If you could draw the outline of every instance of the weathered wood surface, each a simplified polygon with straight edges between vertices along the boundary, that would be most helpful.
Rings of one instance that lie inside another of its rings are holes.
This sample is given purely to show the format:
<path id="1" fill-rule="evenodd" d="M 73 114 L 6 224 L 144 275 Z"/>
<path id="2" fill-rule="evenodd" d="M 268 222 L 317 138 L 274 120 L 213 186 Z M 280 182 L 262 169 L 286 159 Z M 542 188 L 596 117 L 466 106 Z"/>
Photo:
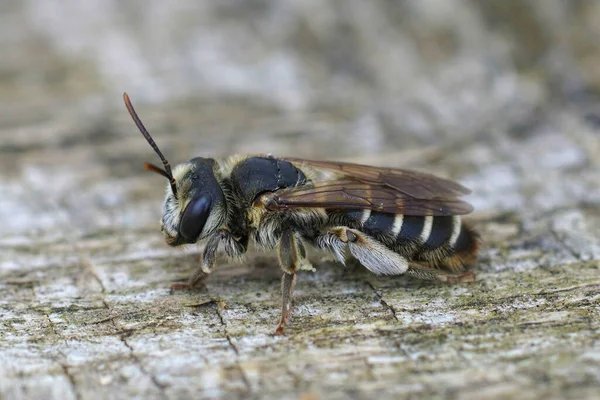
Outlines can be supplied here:
<path id="1" fill-rule="evenodd" d="M 230 2 L 217 6 L 193 6 L 193 1 L 138 3 L 138 9 L 113 2 L 36 2 L 3 2 L 0 14 L 0 398 L 94 399 L 99 398 L 402 398 L 406 397 L 491 398 L 597 398 L 600 394 L 600 201 L 599 2 L 545 1 L 543 6 L 523 1 L 469 1 L 343 2 L 267 1 L 254 6 Z M 271 337 L 280 310 L 279 273 L 273 255 L 251 255 L 243 265 L 222 264 L 211 279 L 207 292 L 169 294 L 170 283 L 184 279 L 195 267 L 202 246 L 180 250 L 168 248 L 157 230 L 164 180 L 141 169 L 142 161 L 157 161 L 122 107 L 120 94 L 128 90 L 142 118 L 173 163 L 198 155 L 265 152 L 303 157 L 345 159 L 422 169 L 461 181 L 473 189 L 474 221 L 485 241 L 474 284 L 435 285 L 400 277 L 379 279 L 360 267 L 346 268 L 323 261 L 299 277 L 293 318 L 286 337 Z"/>

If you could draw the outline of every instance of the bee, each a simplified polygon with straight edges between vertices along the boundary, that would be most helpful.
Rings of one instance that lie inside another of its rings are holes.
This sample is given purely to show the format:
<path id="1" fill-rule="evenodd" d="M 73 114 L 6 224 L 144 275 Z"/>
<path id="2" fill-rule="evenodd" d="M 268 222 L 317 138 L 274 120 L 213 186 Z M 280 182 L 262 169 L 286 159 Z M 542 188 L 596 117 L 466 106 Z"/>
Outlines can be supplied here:
<path id="1" fill-rule="evenodd" d="M 136 114 L 127 93 L 124 93 L 125 105 L 140 131 L 163 162 L 164 168 L 146 163 L 144 167 L 168 179 L 161 223 L 161 229 L 169 246 L 191 244 L 204 240 L 206 244 L 197 269 L 190 277 L 187 284 L 173 285 L 174 289 L 202 286 L 214 269 L 218 252 L 233 258 L 241 258 L 246 252 L 251 239 L 260 250 L 276 250 L 282 272 L 282 312 L 275 333 L 281 335 L 290 317 L 293 291 L 298 271 L 307 265 L 306 245 L 331 253 L 342 265 L 351 257 L 377 275 L 406 275 L 422 279 L 450 282 L 474 280 L 474 274 L 465 269 L 476 261 L 480 239 L 475 230 L 461 220 L 461 216 L 472 212 L 472 206 L 459 198 L 471 191 L 458 183 L 428 174 L 405 169 L 382 168 L 341 162 L 317 161 L 290 157 L 278 158 L 270 156 L 234 156 L 222 163 L 210 158 L 197 157 L 172 168 Z"/>

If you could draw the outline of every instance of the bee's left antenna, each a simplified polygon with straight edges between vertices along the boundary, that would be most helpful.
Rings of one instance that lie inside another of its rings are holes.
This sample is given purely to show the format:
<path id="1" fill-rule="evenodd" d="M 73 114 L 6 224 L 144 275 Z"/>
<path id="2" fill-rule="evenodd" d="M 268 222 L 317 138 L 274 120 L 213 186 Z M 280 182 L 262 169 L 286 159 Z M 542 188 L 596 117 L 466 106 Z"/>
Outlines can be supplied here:
<path id="1" fill-rule="evenodd" d="M 141 121 L 136 112 L 127 93 L 124 93 L 123 96 L 126 107 L 132 118 L 140 131 L 154 150 L 158 155 L 162 161 L 164 166 L 164 170 L 151 164 L 144 164 L 144 167 L 147 169 L 165 176 L 170 181 L 170 185 L 173 195 L 177 198 L 177 193 L 176 182 L 172 174 L 170 165 Z"/>

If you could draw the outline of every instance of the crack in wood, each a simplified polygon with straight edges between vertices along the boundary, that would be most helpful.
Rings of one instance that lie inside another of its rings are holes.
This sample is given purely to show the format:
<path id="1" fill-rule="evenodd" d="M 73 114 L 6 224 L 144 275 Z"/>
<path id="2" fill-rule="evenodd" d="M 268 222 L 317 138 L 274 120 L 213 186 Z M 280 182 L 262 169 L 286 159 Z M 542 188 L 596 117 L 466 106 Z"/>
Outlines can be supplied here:
<path id="1" fill-rule="evenodd" d="M 62 361 L 59 357 L 52 357 L 53 361 L 57 363 L 61 368 L 64 374 L 70 383 L 71 388 L 76 399 L 78 400 L 82 400 L 82 396 L 77 387 L 77 384 L 74 375 L 70 371 L 69 366 Z M 50 326 L 54 336 L 60 340 L 63 340 L 57 330 L 55 325 L 50 317 L 49 313 L 45 313 L 46 318 Z M 66 360 L 67 356 L 59 348 L 58 352 L 61 357 Z M 64 340 L 65 345 L 68 345 L 67 341 Z"/>
<path id="2" fill-rule="evenodd" d="M 131 358 L 135 363 L 143 374 L 147 376 L 151 381 L 159 390 L 164 398 L 166 398 L 166 393 L 165 389 L 169 386 L 159 382 L 157 378 L 146 369 L 143 364 L 139 358 L 135 353 L 134 349 L 127 340 L 125 336 L 120 336 L 120 339 L 127 348 L 129 349 Z"/>
<path id="3" fill-rule="evenodd" d="M 82 264 L 84 267 L 84 271 L 88 272 L 94 279 L 99 285 L 101 289 L 101 293 L 104 294 L 106 293 L 106 287 L 105 287 L 103 282 L 97 274 L 93 266 L 92 261 L 86 258 L 82 260 Z"/>
<path id="4" fill-rule="evenodd" d="M 166 398 L 166 393 L 165 389 L 169 386 L 163 384 L 159 382 L 157 378 L 146 369 L 143 364 L 139 358 L 135 353 L 134 349 L 127 340 L 126 336 L 133 334 L 137 329 L 122 329 L 121 325 L 116 321 L 116 317 L 112 317 L 110 321 L 117 332 L 116 333 L 119 337 L 120 341 L 127 347 L 129 351 L 130 357 L 143 374 L 147 376 L 153 384 L 157 388 L 164 398 Z M 107 310 L 112 313 L 112 309 L 106 300 L 102 298 L 102 302 Z"/>
<path id="5" fill-rule="evenodd" d="M 582 257 L 580 253 L 576 251 L 561 238 L 559 234 L 555 229 L 551 227 L 550 231 L 552 235 L 563 249 L 567 251 L 567 252 L 577 260 L 582 261 Z"/>
<path id="6" fill-rule="evenodd" d="M 380 303 L 383 306 L 390 311 L 393 317 L 396 321 L 399 321 L 398 317 L 397 317 L 395 309 L 383 299 L 383 297 L 381 294 L 372 283 L 368 280 L 364 280 L 365 283 L 372 289 Z"/>
<path id="7" fill-rule="evenodd" d="M 243 382 L 245 386 L 249 393 L 252 393 L 252 388 L 248 379 L 245 372 L 241 366 L 239 359 L 240 353 L 237 347 L 233 341 L 228 331 L 227 323 L 223 314 L 221 305 L 218 302 L 215 306 L 216 313 L 224 329 L 225 336 L 227 341 L 229 345 L 233 350 L 236 355 L 236 366 L 239 372 Z"/>

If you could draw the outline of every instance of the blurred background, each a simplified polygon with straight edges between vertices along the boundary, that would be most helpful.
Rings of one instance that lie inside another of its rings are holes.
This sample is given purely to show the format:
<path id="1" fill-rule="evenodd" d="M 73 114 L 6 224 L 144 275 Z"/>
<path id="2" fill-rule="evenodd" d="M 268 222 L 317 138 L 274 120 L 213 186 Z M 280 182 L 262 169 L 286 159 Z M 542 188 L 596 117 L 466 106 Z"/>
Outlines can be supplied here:
<path id="1" fill-rule="evenodd" d="M 138 132 L 122 104 L 122 93 L 127 90 L 140 116 L 173 165 L 195 156 L 221 157 L 234 153 L 261 153 L 356 161 L 423 169 L 458 180 L 475 190 L 471 200 L 482 215 L 518 210 L 523 214 L 548 211 L 560 205 L 597 200 L 600 193 L 590 163 L 597 167 L 598 131 L 600 124 L 600 3 L 591 1 L 459 0 L 339 1 L 281 0 L 200 2 L 188 0 L 161 1 L 5 0 L 0 5 L 0 157 L 1 167 L 0 238 L 84 234 L 121 227 L 155 229 L 165 182 L 141 169 L 143 161 L 158 162 L 155 155 Z M 565 180 L 564 171 L 572 171 L 577 181 Z"/>

